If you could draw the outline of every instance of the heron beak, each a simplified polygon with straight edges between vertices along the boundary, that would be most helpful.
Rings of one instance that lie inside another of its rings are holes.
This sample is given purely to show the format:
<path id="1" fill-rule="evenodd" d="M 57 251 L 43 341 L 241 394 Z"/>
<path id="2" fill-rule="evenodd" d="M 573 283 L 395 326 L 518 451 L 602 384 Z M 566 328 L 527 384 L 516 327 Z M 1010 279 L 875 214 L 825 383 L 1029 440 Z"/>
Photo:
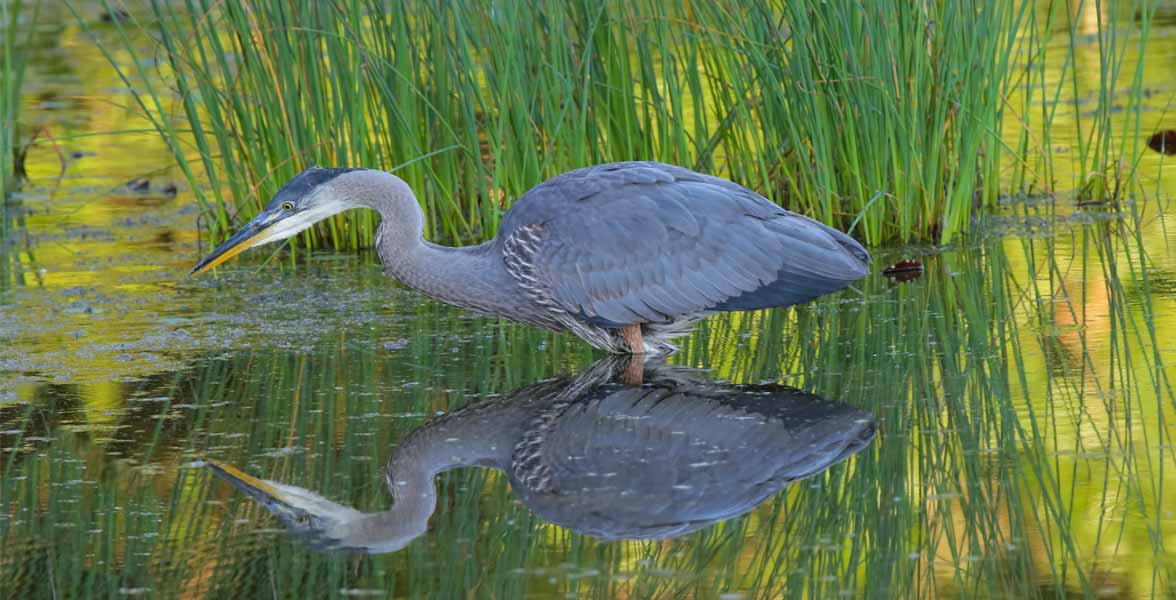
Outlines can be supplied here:
<path id="1" fill-rule="evenodd" d="M 227 240 L 218 246 L 208 255 L 204 258 L 190 271 L 189 276 L 203 273 L 232 258 L 245 250 L 255 246 L 260 245 L 272 228 L 281 218 L 281 212 L 267 210 L 258 215 Z"/>
<path id="2" fill-rule="evenodd" d="M 285 498 L 286 494 L 274 486 L 271 482 L 254 477 L 230 465 L 209 459 L 204 459 L 205 464 L 216 476 L 232 485 L 264 506 L 269 507 L 276 503 L 286 505 L 290 504 Z"/>

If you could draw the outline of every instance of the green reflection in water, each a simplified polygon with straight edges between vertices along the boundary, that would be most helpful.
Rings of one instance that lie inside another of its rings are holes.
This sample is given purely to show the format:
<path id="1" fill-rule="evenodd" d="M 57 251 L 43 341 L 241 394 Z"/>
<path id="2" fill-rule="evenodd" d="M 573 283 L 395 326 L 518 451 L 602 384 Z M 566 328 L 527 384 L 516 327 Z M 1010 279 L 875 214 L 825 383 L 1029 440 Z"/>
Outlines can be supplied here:
<path id="1" fill-rule="evenodd" d="M 777 496 L 747 515 L 674 540 L 605 543 L 546 524 L 516 502 L 503 477 L 478 470 L 448 472 L 439 477 L 439 506 L 424 537 L 389 556 L 343 557 L 316 554 L 286 539 L 279 524 L 231 489 L 186 464 L 203 455 L 231 462 L 267 478 L 320 491 L 333 500 L 373 511 L 389 505 L 382 472 L 391 448 L 432 417 L 562 372 L 579 372 L 592 362 L 582 345 L 515 326 L 490 323 L 432 303 L 401 304 L 406 313 L 386 323 L 335 326 L 303 347 L 284 350 L 268 344 L 220 353 L 179 371 L 114 385 L 42 385 L 30 399 L 4 408 L 1 533 L 6 549 L 0 582 L 9 593 L 43 592 L 49 583 L 63 590 L 151 589 L 155 593 L 211 593 L 313 596 L 345 590 L 382 590 L 398 596 L 452 595 L 476 588 L 490 595 L 710 596 L 731 590 L 766 598 L 786 591 L 824 597 L 840 593 L 881 597 L 943 593 L 1021 597 L 1074 591 L 1144 598 L 1170 586 L 1165 549 L 1173 498 L 1162 484 L 1173 459 L 1168 441 L 1173 400 L 1157 325 L 1173 298 L 1150 293 L 1155 263 L 1142 270 L 1132 217 L 1074 228 L 1067 236 L 1000 239 L 925 258 L 926 275 L 903 285 L 872 276 L 861 288 L 796 311 L 770 311 L 712 319 L 672 362 L 710 368 L 714 377 L 735 382 L 783 381 L 877 414 L 880 438 L 857 457 Z M 350 292 L 347 278 L 335 278 L 336 293 Z M 306 285 L 297 274 L 285 286 Z"/>

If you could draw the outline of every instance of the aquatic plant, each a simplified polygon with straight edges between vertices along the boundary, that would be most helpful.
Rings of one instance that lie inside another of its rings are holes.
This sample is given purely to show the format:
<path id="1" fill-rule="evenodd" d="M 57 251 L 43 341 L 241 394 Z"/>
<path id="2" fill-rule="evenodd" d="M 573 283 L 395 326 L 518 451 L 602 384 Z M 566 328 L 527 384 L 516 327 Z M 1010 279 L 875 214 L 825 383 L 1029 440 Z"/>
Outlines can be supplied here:
<path id="1" fill-rule="evenodd" d="M 459 243 L 482 240 L 494 232 L 501 210 L 532 185 L 567 169 L 610 160 L 652 159 L 691 166 L 740 181 L 785 206 L 854 232 L 871 244 L 889 240 L 948 240 L 969 228 L 974 212 L 992 207 L 1002 186 L 1054 189 L 1049 128 L 1065 92 L 1078 91 L 1067 60 L 1061 74 L 1044 73 L 1043 61 L 1057 20 L 1070 19 L 1070 42 L 1059 51 L 1073 53 L 1082 42 L 1076 22 L 1102 6 L 1078 6 L 1074 15 L 1064 3 L 1001 2 L 981 5 L 951 2 L 830 3 L 813 0 L 743 4 L 700 2 L 675 7 L 654 1 L 574 3 L 510 0 L 488 4 L 409 1 L 390 11 L 378 0 L 223 3 L 212 0 L 188 0 L 183 3 L 153 3 L 157 35 L 189 129 L 181 134 L 155 88 L 145 94 L 181 166 L 201 196 L 207 221 L 220 239 L 299 170 L 310 165 L 362 165 L 394 170 L 415 188 L 426 209 L 433 238 Z M 1059 182 L 1064 192 L 1132 158 L 1139 144 L 1112 146 L 1109 118 L 1118 72 L 1131 66 L 1125 51 L 1129 20 L 1099 20 L 1095 34 L 1106 38 L 1098 113 L 1082 136 L 1080 183 Z M 358 212 L 341 216 L 301 238 L 309 246 L 356 247 L 371 244 L 374 216 Z M 124 75 L 137 90 L 158 74 L 130 66 Z M 1008 129 L 1025 131 L 1021 144 L 1004 144 L 999 135 Z M 1145 1 L 1139 48 L 1145 44 L 1151 9 Z M 1135 98 L 1142 87 L 1138 76 L 1127 84 Z"/>
<path id="2" fill-rule="evenodd" d="M 21 220 L 9 204 L 9 195 L 17 186 L 24 175 L 22 139 L 19 119 L 22 101 L 21 92 L 28 63 L 27 54 L 23 49 L 29 47 L 40 6 L 36 1 L 30 10 L 22 0 L 15 0 L 11 2 L 0 2 L 0 291 L 6 290 L 19 271 L 13 247 L 14 232 L 18 229 Z"/>
<path id="3" fill-rule="evenodd" d="M 21 50 L 22 46 L 27 46 L 34 28 L 29 23 L 35 23 L 39 3 L 33 3 L 31 18 L 24 14 L 26 7 L 22 0 L 0 3 L 0 211 L 6 210 L 3 200 L 23 171 L 19 154 L 21 150 L 19 119 L 21 104 L 21 90 L 27 65 L 26 53 Z M 24 42 L 20 39 L 22 32 L 26 35 Z"/>

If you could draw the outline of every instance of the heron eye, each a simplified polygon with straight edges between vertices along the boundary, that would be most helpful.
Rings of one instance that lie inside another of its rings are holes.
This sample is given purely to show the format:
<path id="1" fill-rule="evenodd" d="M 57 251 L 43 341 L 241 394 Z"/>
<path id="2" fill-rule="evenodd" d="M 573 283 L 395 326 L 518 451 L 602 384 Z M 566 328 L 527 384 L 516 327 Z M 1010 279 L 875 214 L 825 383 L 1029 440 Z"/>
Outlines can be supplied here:
<path id="1" fill-rule="evenodd" d="M 282 210 L 287 211 L 291 211 L 295 208 L 293 203 L 289 201 L 284 201 L 281 205 Z"/>

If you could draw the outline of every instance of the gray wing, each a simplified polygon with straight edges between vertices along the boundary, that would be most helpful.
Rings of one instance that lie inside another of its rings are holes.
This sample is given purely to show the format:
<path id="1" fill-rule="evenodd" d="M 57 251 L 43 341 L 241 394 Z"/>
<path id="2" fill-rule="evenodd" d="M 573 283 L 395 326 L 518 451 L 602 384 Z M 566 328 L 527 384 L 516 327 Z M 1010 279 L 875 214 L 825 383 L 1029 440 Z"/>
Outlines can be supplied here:
<path id="1" fill-rule="evenodd" d="M 754 192 L 729 181 L 661 163 L 631 162 L 601 165 L 566 173 L 529 190 L 506 215 L 500 235 L 510 253 L 512 240 L 527 240 L 512 247 L 524 249 L 529 255 L 510 264 L 526 263 L 528 283 L 542 286 L 551 299 L 567 311 L 595 324 L 613 327 L 642 322 L 661 322 L 709 310 L 744 310 L 794 304 L 840 289 L 865 275 L 869 256 L 855 240 L 823 224 L 780 208 Z"/>
<path id="2" fill-rule="evenodd" d="M 539 449 L 539 460 L 549 472 L 550 482 L 527 500 L 543 517 L 600 537 L 667 537 L 745 513 L 790 483 L 819 473 L 864 448 L 874 436 L 875 420 L 869 413 L 796 390 L 775 387 L 749 390 L 684 386 L 679 389 L 609 386 L 599 389 L 595 398 L 570 405 L 554 422 Z"/>

